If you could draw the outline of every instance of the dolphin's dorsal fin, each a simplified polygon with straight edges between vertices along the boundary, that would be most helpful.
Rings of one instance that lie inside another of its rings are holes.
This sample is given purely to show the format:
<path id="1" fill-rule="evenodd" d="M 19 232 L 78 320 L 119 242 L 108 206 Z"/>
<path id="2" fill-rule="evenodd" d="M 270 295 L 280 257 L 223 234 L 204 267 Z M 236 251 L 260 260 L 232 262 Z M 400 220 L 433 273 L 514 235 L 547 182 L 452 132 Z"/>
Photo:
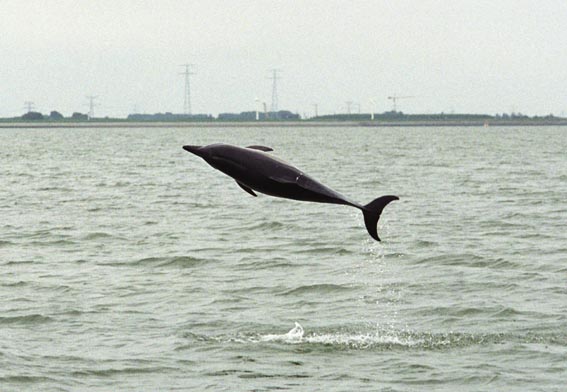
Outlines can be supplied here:
<path id="1" fill-rule="evenodd" d="M 246 148 L 259 150 L 262 151 L 266 152 L 273 151 L 273 149 L 269 147 L 258 145 L 250 145 L 252 146 L 247 146 Z"/>
<path id="2" fill-rule="evenodd" d="M 250 188 L 246 186 L 239 182 L 236 183 L 245 191 L 255 197 L 257 197 L 257 196 L 254 191 Z"/>

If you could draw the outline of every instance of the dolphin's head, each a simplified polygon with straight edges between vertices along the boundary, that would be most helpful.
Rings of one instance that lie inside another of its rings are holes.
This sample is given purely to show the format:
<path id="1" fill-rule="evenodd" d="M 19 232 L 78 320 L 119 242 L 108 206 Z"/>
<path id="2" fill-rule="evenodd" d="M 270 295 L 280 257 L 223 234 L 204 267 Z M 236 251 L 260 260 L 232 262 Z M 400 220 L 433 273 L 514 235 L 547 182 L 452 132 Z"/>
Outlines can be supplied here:
<path id="1" fill-rule="evenodd" d="M 231 147 L 221 143 L 215 143 L 217 144 L 212 144 L 204 146 L 188 145 L 184 145 L 183 149 L 202 158 L 208 162 L 218 156 L 219 154 L 222 155 L 226 154 L 226 149 Z"/>
<path id="2" fill-rule="evenodd" d="M 187 145 L 183 145 L 183 149 L 200 157 L 205 158 L 207 154 L 207 152 L 205 148 L 206 146 Z"/>

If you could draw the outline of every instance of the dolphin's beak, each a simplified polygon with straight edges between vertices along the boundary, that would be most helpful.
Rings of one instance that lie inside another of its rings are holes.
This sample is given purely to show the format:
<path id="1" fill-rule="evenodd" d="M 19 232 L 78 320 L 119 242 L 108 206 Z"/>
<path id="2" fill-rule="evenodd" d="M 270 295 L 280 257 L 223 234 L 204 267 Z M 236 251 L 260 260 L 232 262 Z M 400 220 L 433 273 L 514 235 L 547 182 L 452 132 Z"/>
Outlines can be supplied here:
<path id="1" fill-rule="evenodd" d="M 182 147 L 184 148 L 183 149 L 198 156 L 202 156 L 202 152 L 200 151 L 201 147 L 202 146 L 186 145 Z"/>

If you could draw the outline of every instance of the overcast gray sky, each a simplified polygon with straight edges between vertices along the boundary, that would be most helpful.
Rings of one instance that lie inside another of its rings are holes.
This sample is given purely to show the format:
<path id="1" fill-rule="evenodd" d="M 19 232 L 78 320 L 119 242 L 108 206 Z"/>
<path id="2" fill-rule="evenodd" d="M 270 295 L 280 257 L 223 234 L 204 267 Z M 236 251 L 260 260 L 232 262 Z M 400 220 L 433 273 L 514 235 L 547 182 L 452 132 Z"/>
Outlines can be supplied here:
<path id="1" fill-rule="evenodd" d="M 404 0 L 344 1 L 326 0 L 284 1 L 236 0 L 232 1 L 128 0 L 0 0 L 0 117 L 23 114 L 24 101 L 33 101 L 39 111 L 58 110 L 67 115 L 74 111 L 88 112 L 87 95 L 98 95 L 97 115 L 123 116 L 137 108 L 142 112 L 183 112 L 183 80 L 181 63 L 194 63 L 196 73 L 192 78 L 192 113 L 237 112 L 254 109 L 256 97 L 270 105 L 271 87 L 268 70 L 275 67 L 282 70 L 279 85 L 279 108 L 311 115 L 317 102 L 320 114 L 345 112 L 347 100 L 359 103 L 363 113 L 371 110 L 370 100 L 375 99 L 375 112 L 391 110 L 387 96 L 395 94 L 415 97 L 399 101 L 399 109 L 407 113 L 452 112 L 498 113 L 516 111 L 530 115 L 567 112 L 567 0 Z"/>

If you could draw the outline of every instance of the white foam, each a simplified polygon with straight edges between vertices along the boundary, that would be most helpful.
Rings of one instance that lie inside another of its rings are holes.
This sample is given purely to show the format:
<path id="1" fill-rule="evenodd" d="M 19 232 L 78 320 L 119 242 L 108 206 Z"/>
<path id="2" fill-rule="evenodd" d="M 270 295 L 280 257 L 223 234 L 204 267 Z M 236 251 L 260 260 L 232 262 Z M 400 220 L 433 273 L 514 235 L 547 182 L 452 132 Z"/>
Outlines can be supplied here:
<path id="1" fill-rule="evenodd" d="M 289 344 L 296 344 L 300 343 L 307 344 L 314 344 L 335 345 L 347 347 L 362 348 L 366 348 L 378 346 L 392 346 L 413 347 L 425 343 L 420 339 L 414 339 L 408 336 L 406 337 L 395 334 L 367 333 L 337 333 L 319 334 L 315 333 L 306 335 L 302 326 L 297 322 L 295 322 L 295 327 L 285 334 L 271 334 L 259 336 L 259 342 L 277 342 Z"/>
<path id="2" fill-rule="evenodd" d="M 387 346 L 391 345 L 409 347 L 418 345 L 422 342 L 411 339 L 404 338 L 394 335 L 364 334 L 316 334 L 306 337 L 303 341 L 307 343 L 317 344 L 336 345 L 348 347 L 363 348 L 378 346 Z"/>
<path id="3" fill-rule="evenodd" d="M 303 341 L 304 331 L 303 327 L 297 322 L 295 322 L 295 327 L 293 328 L 285 334 L 271 334 L 262 336 L 260 340 L 263 341 L 275 341 L 289 343 L 299 343 Z"/>

